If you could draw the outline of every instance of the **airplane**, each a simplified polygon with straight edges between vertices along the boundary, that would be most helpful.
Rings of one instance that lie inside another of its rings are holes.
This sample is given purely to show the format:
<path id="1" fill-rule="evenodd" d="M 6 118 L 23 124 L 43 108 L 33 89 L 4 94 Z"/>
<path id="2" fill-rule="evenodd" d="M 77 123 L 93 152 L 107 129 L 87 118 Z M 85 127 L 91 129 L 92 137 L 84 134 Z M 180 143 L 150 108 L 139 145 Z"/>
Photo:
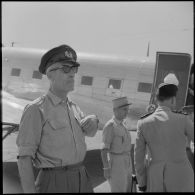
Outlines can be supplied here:
<path id="1" fill-rule="evenodd" d="M 102 129 L 103 125 L 111 118 L 113 113 L 112 108 L 112 99 L 118 97 L 127 96 L 130 102 L 132 103 L 128 117 L 129 121 L 127 124 L 132 136 L 135 136 L 135 132 L 130 130 L 135 130 L 137 121 L 142 114 L 146 112 L 145 109 L 149 102 L 154 72 L 155 62 L 146 57 L 141 58 L 135 57 L 130 58 L 107 55 L 101 55 L 78 52 L 78 60 L 81 65 L 75 77 L 75 90 L 69 94 L 69 98 L 74 102 L 78 104 L 82 111 L 86 114 L 96 114 L 100 121 L 99 129 Z M 6 192 L 21 192 L 21 187 L 10 188 L 6 183 L 16 183 L 16 186 L 20 186 L 19 183 L 16 161 L 17 148 L 15 142 L 18 127 L 22 114 L 24 108 L 26 104 L 47 92 L 49 87 L 49 83 L 46 76 L 39 73 L 38 69 L 42 55 L 46 52 L 46 50 L 29 48 L 2 47 L 2 83 L 3 123 L 5 127 L 3 137 L 3 159 L 5 172 L 4 177 L 4 187 Z M 94 138 L 86 138 L 88 152 L 87 153 L 86 161 L 90 164 L 95 164 L 99 162 L 98 174 L 101 175 L 98 180 L 94 175 L 94 185 L 96 186 L 104 181 L 102 175 L 100 154 L 101 136 L 102 131 L 98 131 Z M 13 170 L 14 176 L 8 177 L 10 170 Z M 98 162 L 94 163 L 89 159 L 93 159 Z M 93 168 L 91 168 L 91 175 L 93 175 Z M 93 158 L 88 157 L 93 155 Z M 87 167 L 90 171 L 90 166 Z"/>
<path id="2" fill-rule="evenodd" d="M 126 57 L 111 55 L 104 55 L 78 52 L 78 61 L 80 65 L 78 72 L 75 76 L 75 90 L 68 95 L 70 99 L 78 105 L 85 114 L 96 114 L 100 121 L 99 129 L 101 130 L 103 126 L 113 115 L 112 104 L 112 100 L 117 97 L 121 97 L 126 96 L 131 103 L 126 123 L 129 131 L 132 137 L 132 145 L 135 141 L 137 122 L 143 114 L 147 112 L 146 109 L 150 102 L 151 94 L 155 73 L 155 61 L 148 57 Z M 17 150 L 15 140 L 17 135 L 18 125 L 20 121 L 24 107 L 28 103 L 46 93 L 49 88 L 49 82 L 46 76 L 39 73 L 38 69 L 42 55 L 46 52 L 46 50 L 30 48 L 2 47 L 2 82 L 3 124 L 6 130 L 3 134 L 3 147 L 5 148 L 3 155 L 3 162 L 9 163 L 16 162 L 16 152 Z M 87 146 L 87 156 L 94 156 L 90 158 L 86 158 L 86 163 L 91 164 L 95 164 L 100 163 L 100 167 L 97 168 L 101 177 L 103 174 L 101 168 L 101 161 L 99 152 L 101 143 L 101 131 L 99 131 L 94 138 L 86 138 Z M 103 182 L 102 178 L 97 180 L 94 175 L 94 180 L 95 186 Z M 10 169 L 9 165 L 16 170 L 16 164 L 12 165 L 4 164 L 5 169 Z M 7 143 L 8 146 L 12 142 L 12 148 L 8 147 L 4 147 Z M 15 170 L 15 179 L 18 178 L 17 172 Z M 89 167 L 92 173 L 94 169 Z M 93 158 L 93 162 L 89 160 Z"/>
<path id="3" fill-rule="evenodd" d="M 155 62 L 150 60 L 148 57 L 138 58 L 134 57 L 130 58 L 111 56 L 82 53 L 78 53 L 78 60 L 81 65 L 75 78 L 75 90 L 69 95 L 70 99 L 76 102 L 86 114 L 95 113 L 98 117 L 102 125 L 104 125 L 106 121 L 112 117 L 112 99 L 117 97 L 128 96 L 129 101 L 133 103 L 130 108 L 129 117 L 131 124 L 130 129 L 135 129 L 136 123 L 139 118 L 145 111 L 147 105 L 149 104 L 150 96 L 154 73 Z M 38 72 L 38 67 L 42 56 L 47 50 L 43 50 L 11 47 L 2 47 L 2 85 L 3 91 L 7 92 L 18 98 L 29 100 L 33 100 L 48 91 L 49 83 L 46 76 Z"/>

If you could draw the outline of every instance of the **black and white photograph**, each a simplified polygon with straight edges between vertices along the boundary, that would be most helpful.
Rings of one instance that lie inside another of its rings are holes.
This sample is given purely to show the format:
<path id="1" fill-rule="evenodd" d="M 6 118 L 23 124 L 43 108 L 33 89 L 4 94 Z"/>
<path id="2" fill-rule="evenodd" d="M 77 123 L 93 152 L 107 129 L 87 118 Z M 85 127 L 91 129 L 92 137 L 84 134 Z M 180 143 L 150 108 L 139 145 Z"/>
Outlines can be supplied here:
<path id="1" fill-rule="evenodd" d="M 2 116 L 2 194 L 42 193 L 107 193 L 188 192 L 194 192 L 194 1 L 1 1 L 1 24 L 2 40 L 1 44 L 2 62 L 2 85 L 1 94 Z"/>

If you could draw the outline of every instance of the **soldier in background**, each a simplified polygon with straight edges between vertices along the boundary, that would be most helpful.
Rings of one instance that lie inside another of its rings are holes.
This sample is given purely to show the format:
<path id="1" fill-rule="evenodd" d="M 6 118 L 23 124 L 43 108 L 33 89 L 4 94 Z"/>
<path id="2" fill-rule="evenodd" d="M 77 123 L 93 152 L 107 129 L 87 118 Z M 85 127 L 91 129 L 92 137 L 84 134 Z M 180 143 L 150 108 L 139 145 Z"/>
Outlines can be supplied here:
<path id="1" fill-rule="evenodd" d="M 113 100 L 113 110 L 114 114 L 113 118 L 108 121 L 105 125 L 103 129 L 103 145 L 101 153 L 104 170 L 104 176 L 109 182 L 111 188 L 111 192 L 130 192 L 131 190 L 132 171 L 131 148 L 131 139 L 130 134 L 124 124 L 124 120 L 127 116 L 129 108 L 128 108 L 131 103 L 129 103 L 126 97 L 121 97 Z"/>

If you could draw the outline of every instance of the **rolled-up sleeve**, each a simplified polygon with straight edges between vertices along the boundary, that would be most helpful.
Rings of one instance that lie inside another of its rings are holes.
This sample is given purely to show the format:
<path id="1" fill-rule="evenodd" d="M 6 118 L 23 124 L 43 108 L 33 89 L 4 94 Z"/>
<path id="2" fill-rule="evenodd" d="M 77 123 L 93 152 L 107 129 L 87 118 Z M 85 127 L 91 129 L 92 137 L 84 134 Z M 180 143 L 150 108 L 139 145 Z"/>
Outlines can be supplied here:
<path id="1" fill-rule="evenodd" d="M 137 126 L 137 135 L 135 144 L 134 153 L 134 161 L 136 174 L 139 186 L 145 186 L 146 184 L 146 168 L 145 163 L 146 145 L 145 140 L 143 136 L 142 129 L 141 121 L 138 121 Z"/>
<path id="2" fill-rule="evenodd" d="M 110 146 L 113 139 L 113 126 L 110 124 L 106 125 L 105 125 L 104 129 L 103 127 L 102 140 L 102 149 L 110 149 Z"/>
<path id="3" fill-rule="evenodd" d="M 98 124 L 96 119 L 89 119 L 89 123 L 91 123 L 91 125 L 89 129 L 85 131 L 84 130 L 84 134 L 89 137 L 94 137 L 97 132 L 98 128 Z"/>
<path id="4" fill-rule="evenodd" d="M 19 128 L 19 132 L 17 138 L 16 143 L 18 147 L 18 156 L 32 156 L 33 160 L 35 158 L 35 154 L 37 149 L 40 142 L 41 137 L 42 123 L 41 113 L 37 105 L 32 105 L 30 106 L 24 110 L 20 123 Z"/>

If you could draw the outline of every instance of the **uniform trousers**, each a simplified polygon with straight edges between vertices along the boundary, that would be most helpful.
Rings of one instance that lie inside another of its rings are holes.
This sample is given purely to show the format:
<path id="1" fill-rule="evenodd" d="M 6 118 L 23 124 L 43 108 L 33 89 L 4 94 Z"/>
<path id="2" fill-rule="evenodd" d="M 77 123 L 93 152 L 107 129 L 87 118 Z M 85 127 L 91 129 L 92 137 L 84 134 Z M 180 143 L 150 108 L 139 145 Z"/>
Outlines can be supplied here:
<path id="1" fill-rule="evenodd" d="M 40 170 L 35 182 L 36 190 L 39 193 L 76 193 L 89 192 L 93 192 L 93 190 L 91 182 L 88 174 L 87 171 L 84 166 L 79 164 L 75 166 L 73 165 L 62 167 L 48 168 L 44 168 Z"/>
<path id="2" fill-rule="evenodd" d="M 129 192 L 131 191 L 132 173 L 132 167 L 130 154 L 118 154 L 110 153 L 110 160 L 111 172 L 111 176 L 109 180 L 108 181 L 110 185 L 111 189 L 111 192 Z"/>
<path id="3" fill-rule="evenodd" d="M 185 160 L 173 162 L 160 162 L 162 161 L 156 162 L 151 162 L 151 164 L 148 168 L 147 173 L 147 192 L 193 192 L 194 190 L 194 174 L 189 161 L 188 162 L 188 159 Z"/>

